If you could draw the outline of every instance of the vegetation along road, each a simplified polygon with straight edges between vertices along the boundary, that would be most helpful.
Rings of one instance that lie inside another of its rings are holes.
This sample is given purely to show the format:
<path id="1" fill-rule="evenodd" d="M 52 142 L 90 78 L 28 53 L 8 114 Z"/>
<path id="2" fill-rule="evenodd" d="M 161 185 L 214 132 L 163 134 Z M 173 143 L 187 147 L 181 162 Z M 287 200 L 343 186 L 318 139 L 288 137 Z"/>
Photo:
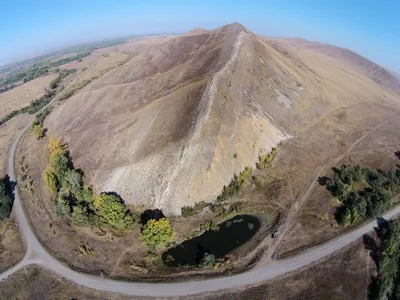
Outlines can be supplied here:
<path id="1" fill-rule="evenodd" d="M 338 238 L 332 240 L 322 245 L 310 249 L 292 258 L 273 261 L 268 265 L 236 275 L 212 279 L 185 282 L 169 283 L 140 283 L 119 281 L 90 275 L 77 272 L 70 269 L 55 259 L 41 244 L 38 240 L 28 221 L 22 205 L 18 190 L 17 188 L 15 192 L 14 211 L 15 217 L 27 246 L 27 252 L 23 260 L 13 267 L 0 275 L 0 280 L 6 280 L 9 276 L 25 266 L 31 264 L 37 264 L 54 272 L 77 284 L 99 290 L 123 293 L 128 295 L 147 296 L 179 296 L 214 291 L 222 289 L 235 288 L 251 284 L 260 283 L 267 280 L 304 267 L 321 259 L 339 250 L 355 241 L 363 235 L 373 230 L 373 226 L 377 226 L 376 221 L 371 222 Z M 13 142 L 8 157 L 8 173 L 12 181 L 16 181 L 14 166 L 14 158 L 17 146 L 22 136 L 29 127 L 29 123 L 17 136 Z M 400 206 L 397 206 L 383 216 L 387 220 L 400 213 Z"/>

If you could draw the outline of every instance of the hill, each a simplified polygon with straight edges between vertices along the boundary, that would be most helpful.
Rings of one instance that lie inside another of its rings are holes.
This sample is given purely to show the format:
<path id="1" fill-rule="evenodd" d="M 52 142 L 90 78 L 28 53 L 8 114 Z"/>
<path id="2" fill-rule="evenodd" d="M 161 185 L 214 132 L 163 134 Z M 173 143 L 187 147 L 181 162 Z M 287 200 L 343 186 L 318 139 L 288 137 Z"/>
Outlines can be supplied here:
<path id="1" fill-rule="evenodd" d="M 202 34 L 158 39 L 148 43 L 138 42 L 126 47 L 132 58 L 129 62 L 109 72 L 57 107 L 45 122 L 50 134 L 64 138 L 69 144 L 76 166 L 84 170 L 89 181 L 97 189 L 117 192 L 130 204 L 152 208 L 160 208 L 170 214 L 179 214 L 181 206 L 194 204 L 199 201 L 214 201 L 231 178 L 247 166 L 254 167 L 259 155 L 267 153 L 280 142 L 304 132 L 334 110 L 360 103 L 398 107 L 397 82 L 380 67 L 350 52 L 339 48 L 295 40 L 263 39 L 255 35 L 237 22 Z"/>

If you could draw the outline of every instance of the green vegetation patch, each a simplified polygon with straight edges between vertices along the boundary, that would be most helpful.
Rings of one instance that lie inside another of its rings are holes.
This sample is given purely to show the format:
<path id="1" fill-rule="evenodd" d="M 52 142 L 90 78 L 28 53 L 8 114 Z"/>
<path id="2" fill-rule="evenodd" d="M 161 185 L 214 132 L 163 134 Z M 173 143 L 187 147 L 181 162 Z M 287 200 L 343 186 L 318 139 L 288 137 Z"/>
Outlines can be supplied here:
<path id="1" fill-rule="evenodd" d="M 123 201 L 117 194 L 112 192 L 96 195 L 92 190 L 92 188 L 84 183 L 84 177 L 83 173 L 75 169 L 71 158 L 67 149 L 67 144 L 56 138 L 52 137 L 49 142 L 50 158 L 50 164 L 43 173 L 43 178 L 46 185 L 54 196 L 54 210 L 58 216 L 69 221 L 74 224 L 80 226 L 87 224 L 94 225 L 100 228 L 108 228 L 115 232 L 123 233 L 130 229 L 134 223 L 134 219 L 132 214 L 126 207 Z"/>
<path id="2" fill-rule="evenodd" d="M 321 179 L 333 196 L 335 196 L 341 203 L 335 214 L 338 223 L 345 226 L 356 224 L 360 220 L 366 217 L 376 217 L 380 215 L 391 207 L 393 203 L 392 196 L 400 190 L 400 170 L 391 170 L 386 173 L 382 171 L 372 170 L 358 166 L 350 165 L 342 165 L 340 169 L 335 169 L 332 177 L 328 177 Z"/>
<path id="3" fill-rule="evenodd" d="M 67 69 L 59 71 L 59 74 L 57 78 L 50 82 L 50 87 L 51 89 L 55 89 L 59 86 L 63 79 L 71 74 L 75 73 L 78 70 L 74 69 Z"/>
<path id="4" fill-rule="evenodd" d="M 237 194 L 243 189 L 248 178 L 251 174 L 252 172 L 252 168 L 247 166 L 244 170 L 237 175 L 235 174 L 229 185 L 223 187 L 223 189 L 221 195 L 217 197 L 217 201 L 221 202 L 233 197 Z"/>
<path id="5" fill-rule="evenodd" d="M 256 163 L 256 168 L 260 170 L 263 170 L 267 168 L 271 167 L 273 161 L 275 157 L 278 153 L 278 148 L 272 148 L 271 152 L 268 154 L 266 154 L 259 156 L 259 162 Z"/>
<path id="6" fill-rule="evenodd" d="M 62 95 L 60 96 L 59 101 L 63 101 L 69 98 L 76 93 L 76 92 L 84 87 L 90 83 L 94 80 L 98 78 L 99 77 L 94 77 L 90 79 L 86 79 L 80 82 L 73 85 L 64 91 Z"/>
<path id="7" fill-rule="evenodd" d="M 194 215 L 198 213 L 203 210 L 203 208 L 209 205 L 209 204 L 203 201 L 201 201 L 197 203 L 192 207 L 193 206 L 185 206 L 181 207 L 181 216 L 185 218 L 185 217 L 189 217 Z"/>
<path id="8" fill-rule="evenodd" d="M 8 219 L 11 213 L 13 202 L 13 196 L 12 185 L 9 176 L 6 176 L 0 179 L 0 221 L 4 221 L 4 220 Z"/>
<path id="9" fill-rule="evenodd" d="M 174 239 L 175 234 L 170 223 L 168 219 L 164 218 L 160 218 L 159 220 L 154 219 L 150 219 L 144 226 L 142 232 L 142 241 L 153 251 L 159 250 L 164 248 L 170 245 Z"/>
<path id="10" fill-rule="evenodd" d="M 384 226 L 379 229 L 378 233 L 380 240 L 380 246 L 377 255 L 376 260 L 378 272 L 378 276 L 371 286 L 370 296 L 369 298 L 373 300 L 388 299 L 400 299 L 400 250 L 400 220 L 391 220 Z"/>

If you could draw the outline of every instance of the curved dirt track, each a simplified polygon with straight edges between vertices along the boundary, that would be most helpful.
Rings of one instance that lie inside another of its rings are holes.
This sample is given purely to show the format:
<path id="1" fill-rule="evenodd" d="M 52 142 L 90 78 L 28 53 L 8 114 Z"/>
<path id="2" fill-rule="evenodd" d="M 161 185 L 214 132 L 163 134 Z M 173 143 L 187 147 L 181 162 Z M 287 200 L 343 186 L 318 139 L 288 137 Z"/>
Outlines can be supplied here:
<path id="1" fill-rule="evenodd" d="M 51 256 L 38 240 L 30 226 L 23 208 L 18 190 L 17 188 L 15 192 L 14 211 L 15 217 L 27 246 L 27 252 L 23 260 L 16 265 L 0 275 L 0 280 L 5 280 L 9 276 L 25 266 L 31 264 L 38 264 L 79 285 L 99 290 L 122 293 L 130 295 L 141 296 L 152 296 L 156 297 L 181 296 L 232 288 L 236 288 L 251 284 L 256 284 L 278 276 L 301 268 L 313 263 L 330 255 L 355 241 L 363 235 L 371 231 L 377 225 L 375 221 L 368 223 L 357 229 L 320 246 L 308 250 L 294 257 L 272 262 L 265 266 L 236 275 L 212 279 L 185 282 L 169 283 L 142 283 L 119 281 L 98 277 L 77 272 L 70 269 Z M 9 152 L 8 163 L 8 172 L 11 180 L 16 181 L 14 166 L 14 158 L 17 146 L 22 136 L 29 127 L 29 123 L 17 136 L 13 142 Z M 400 213 L 400 205 L 383 216 L 386 220 Z"/>

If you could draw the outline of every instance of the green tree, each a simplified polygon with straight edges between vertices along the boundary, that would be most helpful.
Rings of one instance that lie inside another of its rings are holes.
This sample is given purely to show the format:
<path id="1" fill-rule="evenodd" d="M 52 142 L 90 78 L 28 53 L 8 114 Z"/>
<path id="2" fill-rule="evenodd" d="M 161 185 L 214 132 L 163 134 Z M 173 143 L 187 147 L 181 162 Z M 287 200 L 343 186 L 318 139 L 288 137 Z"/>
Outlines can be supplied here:
<path id="1" fill-rule="evenodd" d="M 131 213 L 127 210 L 125 206 L 119 197 L 115 195 L 106 193 L 102 193 L 95 197 L 94 200 L 95 218 L 97 226 L 106 226 L 111 228 L 117 231 L 125 231 L 131 228 L 134 221 Z"/>
<path id="2" fill-rule="evenodd" d="M 78 197 L 81 193 L 82 192 L 83 180 L 82 175 L 76 171 L 72 169 L 66 171 L 63 180 L 62 186 L 65 191 L 70 191 L 74 196 Z"/>
<path id="3" fill-rule="evenodd" d="M 167 246 L 174 240 L 175 234 L 170 223 L 168 219 L 162 218 L 158 220 L 154 219 L 149 220 L 144 226 L 142 232 L 142 239 L 147 245 L 151 250 L 158 250 Z"/>
<path id="4" fill-rule="evenodd" d="M 55 173 L 53 168 L 50 166 L 46 168 L 42 175 L 43 178 L 46 185 L 53 194 L 56 195 L 58 191 L 59 185 L 58 179 Z"/>
<path id="5" fill-rule="evenodd" d="M 71 222 L 76 225 L 84 225 L 88 223 L 89 221 L 88 212 L 86 207 L 80 206 L 74 206 L 73 209 L 73 211 L 71 215 Z"/>
<path id="6" fill-rule="evenodd" d="M 200 263 L 200 267 L 206 268 L 210 268 L 214 267 L 217 261 L 214 255 L 206 252 L 203 256 Z"/>
<path id="7" fill-rule="evenodd" d="M 6 177 L 0 179 L 0 221 L 2 221 L 9 218 L 12 208 L 13 200 L 12 196 L 11 183 L 8 176 L 4 176 Z"/>
<path id="8" fill-rule="evenodd" d="M 44 137 L 45 130 L 44 129 L 42 125 L 40 124 L 36 124 L 38 125 L 33 126 L 32 131 L 34 135 L 38 140 Z"/>
<path id="9" fill-rule="evenodd" d="M 68 200 L 63 197 L 62 195 L 58 195 L 55 200 L 54 204 L 54 208 L 56 215 L 62 218 L 69 219 L 71 214 L 71 206 Z"/>

